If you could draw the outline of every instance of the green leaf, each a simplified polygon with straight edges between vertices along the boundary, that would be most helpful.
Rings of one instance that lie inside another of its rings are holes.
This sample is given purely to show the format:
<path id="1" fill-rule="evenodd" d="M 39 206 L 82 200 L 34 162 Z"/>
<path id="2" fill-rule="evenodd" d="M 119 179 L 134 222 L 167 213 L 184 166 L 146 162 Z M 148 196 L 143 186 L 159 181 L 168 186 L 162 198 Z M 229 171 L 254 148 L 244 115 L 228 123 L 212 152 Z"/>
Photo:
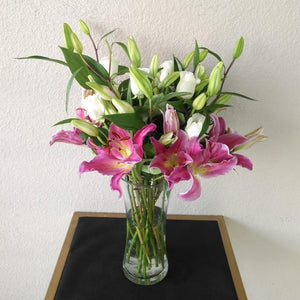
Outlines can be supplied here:
<path id="1" fill-rule="evenodd" d="M 60 121 L 57 123 L 51 126 L 55 126 L 69 123 L 74 120 L 78 120 L 78 118 L 68 118 L 70 119 L 65 119 L 61 121 Z"/>
<path id="2" fill-rule="evenodd" d="M 84 59 L 93 70 L 89 69 L 89 71 L 96 82 L 100 84 L 105 85 L 107 86 L 108 84 L 107 79 L 108 81 L 108 73 L 104 67 L 102 65 L 92 58 L 88 56 L 84 55 L 82 55 Z M 92 71 L 95 70 L 96 72 Z"/>
<path id="3" fill-rule="evenodd" d="M 24 59 L 36 59 L 48 61 L 55 62 L 62 65 L 68 66 L 69 65 L 65 62 L 57 59 L 48 58 L 48 57 L 33 55 L 35 56 L 21 57 L 20 57 L 15 58 L 21 60 Z"/>
<path id="4" fill-rule="evenodd" d="M 122 75 L 128 73 L 129 73 L 129 71 L 128 67 L 121 65 L 120 66 L 119 64 L 118 69 L 117 75 Z"/>
<path id="5" fill-rule="evenodd" d="M 227 94 L 240 97 L 243 98 L 253 101 L 259 101 L 255 99 L 244 95 L 239 93 L 231 92 L 221 92 L 221 95 Z"/>
<path id="6" fill-rule="evenodd" d="M 176 101 L 168 101 L 168 104 L 172 105 L 176 110 L 178 112 L 183 112 L 184 114 L 185 110 L 184 105 L 184 100 L 178 100 Z"/>
<path id="7" fill-rule="evenodd" d="M 195 72 L 197 65 L 198 65 L 200 60 L 199 57 L 199 47 L 197 41 L 195 41 L 194 57 L 193 60 L 193 69 Z"/>
<path id="8" fill-rule="evenodd" d="M 132 98 L 131 89 L 131 85 L 130 80 L 128 80 L 127 93 L 126 98 L 128 103 L 132 105 L 133 105 Z"/>
<path id="9" fill-rule="evenodd" d="M 78 54 L 71 51 L 70 50 L 63 47 L 60 47 L 66 60 L 68 66 L 72 74 L 74 74 L 78 69 L 82 67 L 82 68 L 79 73 L 75 76 L 75 78 L 80 85 L 84 88 L 87 89 L 91 89 L 85 83 L 89 81 L 88 76 L 93 74 L 91 74 L 91 73 Z"/>
<path id="10" fill-rule="evenodd" d="M 222 61 L 222 58 L 216 53 L 205 47 L 201 47 L 198 49 L 203 49 L 208 51 L 209 53 L 215 57 L 220 61 Z"/>
<path id="11" fill-rule="evenodd" d="M 201 131 L 198 137 L 199 138 L 201 138 L 207 131 L 209 127 L 210 123 L 210 115 L 207 113 L 205 117 Z"/>
<path id="12" fill-rule="evenodd" d="M 231 107 L 231 105 L 221 104 L 213 104 L 206 106 L 202 109 L 201 108 L 200 112 L 207 112 L 211 113 L 220 108 L 227 107 Z"/>
<path id="13" fill-rule="evenodd" d="M 163 100 L 167 101 L 173 98 L 175 98 L 182 97 L 186 95 L 190 95 L 192 93 L 186 92 L 172 92 L 168 94 L 163 97 Z"/>
<path id="14" fill-rule="evenodd" d="M 122 114 L 116 114 L 106 115 L 105 118 L 110 121 L 112 122 L 119 127 L 125 130 L 137 130 L 141 128 L 145 125 L 144 123 L 139 117 L 136 113 L 126 113 Z"/>
<path id="15" fill-rule="evenodd" d="M 128 57 L 130 60 L 130 58 L 127 46 L 123 43 L 121 42 L 115 42 L 111 45 L 115 44 L 119 45 L 121 48 L 122 46 L 122 48 Z"/>
<path id="16" fill-rule="evenodd" d="M 65 106 L 66 112 L 68 111 L 69 97 L 71 87 L 73 83 L 74 79 L 78 73 L 79 73 L 82 68 L 81 66 L 78 70 L 73 73 L 68 83 L 66 93 L 66 99 Z"/>
<path id="17" fill-rule="evenodd" d="M 117 30 L 119 29 L 117 28 L 114 29 L 105 34 L 101 37 L 99 43 L 101 41 L 109 35 L 116 31 Z"/>

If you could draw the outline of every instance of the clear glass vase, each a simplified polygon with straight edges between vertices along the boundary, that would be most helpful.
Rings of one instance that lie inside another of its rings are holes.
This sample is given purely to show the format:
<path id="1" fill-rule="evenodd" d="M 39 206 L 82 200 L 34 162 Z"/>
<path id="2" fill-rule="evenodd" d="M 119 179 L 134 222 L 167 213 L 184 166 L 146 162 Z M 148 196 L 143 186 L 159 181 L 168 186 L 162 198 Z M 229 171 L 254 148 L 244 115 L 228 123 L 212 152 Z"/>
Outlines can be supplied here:
<path id="1" fill-rule="evenodd" d="M 126 277 L 131 281 L 137 284 L 144 285 L 151 285 L 159 282 L 166 276 L 168 269 L 168 262 L 166 248 L 166 218 L 170 191 L 167 191 L 167 183 L 163 179 L 154 182 L 148 181 L 148 185 L 136 184 L 122 179 L 122 187 L 123 197 L 125 205 L 127 218 L 126 242 L 123 263 L 123 270 Z"/>

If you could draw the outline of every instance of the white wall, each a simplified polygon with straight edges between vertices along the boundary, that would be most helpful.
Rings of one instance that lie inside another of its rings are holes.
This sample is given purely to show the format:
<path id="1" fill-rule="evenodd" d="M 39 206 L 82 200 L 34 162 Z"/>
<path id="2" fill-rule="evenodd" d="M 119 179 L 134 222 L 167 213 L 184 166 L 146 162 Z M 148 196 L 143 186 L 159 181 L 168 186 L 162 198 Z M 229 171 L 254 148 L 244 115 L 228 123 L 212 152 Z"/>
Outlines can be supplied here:
<path id="1" fill-rule="evenodd" d="M 0 24 L 1 32 L 1 65 L 0 88 L 1 94 L 0 127 L 1 139 L 0 198 L 0 299 L 43 299 L 53 271 L 72 213 L 78 211 L 123 212 L 123 204 L 118 199 L 117 193 L 108 192 L 109 178 L 98 174 L 88 173 L 79 178 L 78 169 L 80 162 L 91 157 L 87 150 L 70 145 L 57 144 L 50 148 L 49 141 L 56 129 L 50 126 L 58 121 L 72 116 L 80 98 L 80 88 L 73 88 L 69 116 L 64 111 L 65 90 L 70 74 L 63 66 L 39 61 L 16 61 L 14 57 L 38 54 L 52 57 L 63 58 L 57 45 L 63 45 L 62 30 L 63 21 L 69 23 L 73 29 L 78 28 L 78 20 L 82 18 L 90 25 L 94 34 L 99 36 L 118 26 L 114 39 L 124 42 L 129 35 L 133 35 L 139 44 L 144 64 L 148 66 L 151 56 L 156 52 L 162 60 L 172 57 L 173 53 L 180 58 L 193 49 L 195 40 L 221 54 L 228 65 L 230 61 L 233 45 L 241 34 L 245 39 L 245 51 L 234 67 L 228 79 L 226 89 L 242 92 L 261 100 L 255 103 L 237 99 L 232 100 L 233 107 L 225 113 L 229 125 L 244 134 L 262 124 L 269 139 L 248 150 L 246 154 L 253 160 L 254 168 L 252 172 L 242 169 L 222 177 L 202 181 L 203 196 L 193 203 L 185 203 L 174 196 L 185 185 L 181 185 L 175 189 L 169 212 L 184 214 L 221 214 L 225 216 L 231 240 L 248 297 L 252 300 L 298 299 L 300 294 L 300 249 L 299 148 L 299 83 L 300 79 L 299 68 L 300 48 L 299 35 L 300 5 L 298 0 L 281 1 L 253 0 L 204 1 L 200 0 L 172 1 L 137 1 L 61 0 L 41 1 L 37 0 L 23 1 L 1 0 Z M 128 62 L 118 49 L 117 53 L 123 63 Z M 91 48 L 85 50 L 92 56 Z"/>

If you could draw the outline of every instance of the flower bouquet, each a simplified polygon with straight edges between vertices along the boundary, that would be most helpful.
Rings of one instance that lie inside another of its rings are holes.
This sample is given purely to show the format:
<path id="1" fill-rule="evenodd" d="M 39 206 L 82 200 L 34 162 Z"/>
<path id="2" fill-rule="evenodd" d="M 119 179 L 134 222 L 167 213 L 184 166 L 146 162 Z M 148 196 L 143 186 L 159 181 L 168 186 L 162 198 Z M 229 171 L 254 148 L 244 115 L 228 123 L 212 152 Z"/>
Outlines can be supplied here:
<path id="1" fill-rule="evenodd" d="M 123 267 L 125 276 L 137 284 L 153 284 L 163 279 L 167 273 L 168 265 L 165 242 L 165 222 L 170 192 L 175 183 L 185 180 L 191 180 L 188 190 L 177 195 L 182 199 L 190 201 L 199 198 L 201 193 L 199 177 L 211 177 L 224 174 L 239 166 L 252 170 L 252 161 L 238 152 L 265 138 L 260 127 L 243 136 L 227 127 L 225 121 L 219 114 L 228 107 L 231 96 L 237 96 L 251 100 L 255 99 L 236 93 L 223 91 L 224 83 L 233 64 L 243 52 L 244 41 L 242 37 L 236 42 L 233 52 L 233 58 L 227 69 L 219 55 L 205 47 L 199 47 L 196 40 L 194 49 L 181 60 L 174 56 L 169 60 L 160 63 L 158 55 L 154 55 L 146 68 L 141 68 L 141 54 L 134 38 L 128 38 L 127 45 L 121 42 L 109 43 L 106 38 L 111 32 L 103 36 L 100 40 L 106 42 L 108 55 L 99 59 L 99 42 L 97 45 L 86 23 L 80 20 L 81 31 L 91 40 L 95 53 L 95 59 L 83 53 L 82 43 L 69 25 L 64 24 L 64 36 L 65 46 L 60 48 L 66 61 L 39 56 L 25 57 L 53 61 L 69 68 L 72 74 L 67 86 L 66 101 L 66 110 L 68 106 L 70 89 L 75 78 L 83 90 L 81 101 L 74 117 L 59 122 L 55 125 L 70 123 L 72 130 L 59 130 L 53 137 L 50 143 L 62 142 L 85 146 L 96 155 L 92 160 L 81 162 L 79 173 L 94 171 L 111 176 L 111 189 L 119 192 L 119 196 L 124 198 L 127 216 L 127 233 Z M 129 66 L 120 65 L 113 53 L 114 47 L 121 47 L 129 58 Z M 209 74 L 204 64 L 207 55 L 213 56 L 217 62 Z"/>

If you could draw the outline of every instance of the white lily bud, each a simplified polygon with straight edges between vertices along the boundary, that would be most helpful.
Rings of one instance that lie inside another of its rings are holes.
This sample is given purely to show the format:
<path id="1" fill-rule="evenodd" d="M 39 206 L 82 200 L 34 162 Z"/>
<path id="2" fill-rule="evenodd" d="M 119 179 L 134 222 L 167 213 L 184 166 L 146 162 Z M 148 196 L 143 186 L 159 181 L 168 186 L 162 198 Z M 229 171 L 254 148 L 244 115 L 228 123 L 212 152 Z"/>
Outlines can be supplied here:
<path id="1" fill-rule="evenodd" d="M 204 121 L 205 121 L 205 116 L 204 116 L 199 113 L 195 113 L 188 119 L 187 124 L 185 130 L 190 140 L 193 137 L 198 137 L 202 129 Z"/>
<path id="2" fill-rule="evenodd" d="M 162 69 L 159 74 L 159 78 L 161 82 L 165 79 L 168 74 L 169 76 L 169 74 L 174 72 L 174 62 L 173 60 L 169 60 L 164 62 L 160 65 L 160 69 L 161 67 Z"/>
<path id="3" fill-rule="evenodd" d="M 180 80 L 176 88 L 176 92 L 187 92 L 191 94 L 182 97 L 185 99 L 190 99 L 192 98 L 195 91 L 195 89 L 196 85 L 201 81 L 198 79 L 196 79 L 193 73 L 188 71 L 181 71 L 180 74 Z"/>
<path id="4" fill-rule="evenodd" d="M 111 64 L 110 75 L 116 74 L 118 71 L 119 62 L 118 61 L 115 57 L 111 56 Z M 99 62 L 106 70 L 109 74 L 109 67 L 110 61 L 109 57 L 102 57 Z"/>
<path id="5" fill-rule="evenodd" d="M 82 108 L 85 109 L 89 117 L 94 121 L 102 121 L 103 117 L 105 114 L 105 108 L 102 103 L 99 94 L 95 93 L 97 94 L 89 95 L 82 100 Z"/>

